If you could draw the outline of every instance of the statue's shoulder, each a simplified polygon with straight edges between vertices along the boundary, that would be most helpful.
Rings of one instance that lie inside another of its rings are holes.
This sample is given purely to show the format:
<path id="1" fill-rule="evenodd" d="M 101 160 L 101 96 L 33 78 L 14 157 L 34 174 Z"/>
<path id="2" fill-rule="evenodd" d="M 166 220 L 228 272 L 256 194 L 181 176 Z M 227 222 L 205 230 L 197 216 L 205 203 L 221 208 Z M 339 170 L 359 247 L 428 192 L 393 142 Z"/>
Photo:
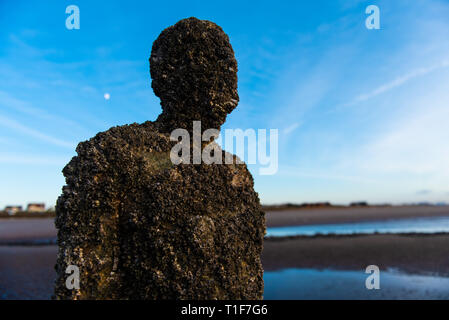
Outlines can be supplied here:
<path id="1" fill-rule="evenodd" d="M 98 152 L 107 153 L 120 151 L 120 149 L 151 149 L 157 151 L 161 151 L 170 147 L 170 136 L 166 134 L 162 133 L 158 130 L 158 124 L 154 122 L 148 121 L 141 124 L 136 123 L 125 125 L 112 127 L 106 131 L 100 132 L 90 139 L 78 144 L 76 151 L 79 156 L 86 154 L 90 154 Z"/>
<path id="2" fill-rule="evenodd" d="M 65 176 L 73 174 L 73 171 L 85 170 L 92 171 L 105 171 L 110 165 L 135 160 L 136 155 L 167 152 L 171 147 L 170 136 L 160 132 L 156 122 L 148 121 L 141 124 L 136 123 L 125 125 L 112 127 L 106 131 L 100 132 L 88 140 L 79 143 L 76 149 L 76 154 L 63 170 Z"/>

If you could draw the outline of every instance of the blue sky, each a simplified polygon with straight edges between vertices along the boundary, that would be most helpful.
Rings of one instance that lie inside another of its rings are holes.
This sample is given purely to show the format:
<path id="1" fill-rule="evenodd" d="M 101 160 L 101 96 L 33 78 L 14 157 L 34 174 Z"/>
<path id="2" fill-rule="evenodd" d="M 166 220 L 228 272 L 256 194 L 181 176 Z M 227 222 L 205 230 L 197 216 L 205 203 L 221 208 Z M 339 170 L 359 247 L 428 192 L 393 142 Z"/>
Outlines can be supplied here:
<path id="1" fill-rule="evenodd" d="M 155 119 L 160 112 L 159 100 L 151 90 L 148 61 L 152 43 L 161 31 L 181 19 L 192 16 L 217 22 L 230 37 L 239 65 L 239 106 L 228 118 L 225 128 L 279 128 L 279 172 L 271 176 L 260 176 L 255 168 L 250 168 L 255 176 L 255 186 L 263 203 L 330 201 L 336 203 L 364 200 L 376 203 L 390 202 L 449 201 L 449 2 L 436 0 L 416 1 L 175 1 L 168 2 L 136 1 L 20 1 L 0 0 L 0 157 L 0 208 L 7 204 L 25 204 L 31 201 L 42 201 L 53 206 L 65 181 L 60 171 L 75 153 L 76 144 L 112 126 Z M 370 3 L 380 7 L 381 30 L 365 29 L 365 9 Z M 65 7 L 73 3 L 80 8 L 81 30 L 67 30 Z M 112 96 L 108 101 L 102 96 L 107 92 Z"/>

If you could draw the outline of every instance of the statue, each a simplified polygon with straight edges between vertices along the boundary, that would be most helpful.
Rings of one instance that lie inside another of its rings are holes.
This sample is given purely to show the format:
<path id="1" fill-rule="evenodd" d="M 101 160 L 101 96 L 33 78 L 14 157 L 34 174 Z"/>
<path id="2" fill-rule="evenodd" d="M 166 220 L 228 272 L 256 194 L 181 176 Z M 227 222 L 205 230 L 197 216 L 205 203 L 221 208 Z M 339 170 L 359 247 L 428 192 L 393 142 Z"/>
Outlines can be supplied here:
<path id="1" fill-rule="evenodd" d="M 236 160 L 231 164 L 172 164 L 170 153 L 176 141 L 170 140 L 170 133 L 178 127 L 192 132 L 192 121 L 201 121 L 202 130 L 209 128 L 219 129 L 230 112 L 236 107 L 239 99 L 237 91 L 237 63 L 227 35 L 214 23 L 189 17 L 164 30 L 153 44 L 150 61 L 153 92 L 161 99 L 162 113 L 156 121 L 114 127 L 77 146 L 77 153 L 63 170 L 66 183 L 56 205 L 59 252 L 56 267 L 57 275 L 54 298 L 59 299 L 261 299 L 263 294 L 263 271 L 260 259 L 265 231 L 265 219 L 257 194 L 253 188 L 253 179 L 245 164 Z M 71 265 L 78 266 L 80 273 L 80 288 L 71 290 L 66 287 L 66 268 Z M 202 142 L 201 149 L 216 142 Z M 227 154 L 214 144 L 214 150 Z"/>

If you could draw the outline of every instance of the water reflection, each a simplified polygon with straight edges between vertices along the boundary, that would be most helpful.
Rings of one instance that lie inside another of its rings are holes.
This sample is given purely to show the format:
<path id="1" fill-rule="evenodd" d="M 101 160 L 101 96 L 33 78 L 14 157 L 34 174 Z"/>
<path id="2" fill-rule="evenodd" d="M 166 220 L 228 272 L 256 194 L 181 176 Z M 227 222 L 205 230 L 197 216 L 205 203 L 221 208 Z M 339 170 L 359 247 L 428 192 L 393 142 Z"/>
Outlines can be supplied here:
<path id="1" fill-rule="evenodd" d="M 433 276 L 410 275 L 392 271 L 381 271 L 380 276 L 380 290 L 368 290 L 365 286 L 365 280 L 369 275 L 364 273 L 364 269 L 360 272 L 352 271 L 320 270 L 310 269 L 284 269 L 286 270 L 265 272 L 264 276 L 265 284 L 265 289 L 264 298 L 267 299 L 449 299 L 449 278 Z"/>
<path id="2" fill-rule="evenodd" d="M 286 236 L 303 235 L 310 236 L 318 234 L 346 234 L 361 233 L 368 234 L 377 232 L 380 233 L 430 233 L 449 232 L 449 217 L 435 217 L 431 218 L 420 218 L 393 220 L 388 220 L 368 222 L 353 223 L 335 224 L 310 225 L 300 226 L 276 227 L 267 229 L 267 236 Z"/>

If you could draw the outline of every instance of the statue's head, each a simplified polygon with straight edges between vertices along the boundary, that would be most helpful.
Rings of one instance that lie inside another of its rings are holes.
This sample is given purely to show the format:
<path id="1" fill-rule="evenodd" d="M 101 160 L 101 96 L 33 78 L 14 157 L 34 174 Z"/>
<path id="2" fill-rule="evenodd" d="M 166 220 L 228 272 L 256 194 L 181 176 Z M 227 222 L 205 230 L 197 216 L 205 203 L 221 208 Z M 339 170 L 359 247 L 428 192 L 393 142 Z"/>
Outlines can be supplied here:
<path id="1" fill-rule="evenodd" d="M 164 130 L 169 131 L 179 128 L 191 129 L 193 121 L 200 120 L 203 130 L 210 128 L 218 129 L 225 121 L 226 117 L 237 105 L 239 99 L 237 91 L 237 62 L 228 37 L 218 25 L 209 21 L 189 18 L 180 21 L 162 32 L 153 44 L 150 60 L 150 71 L 152 79 L 152 87 L 156 95 L 161 99 L 162 113 L 158 119 Z"/>

